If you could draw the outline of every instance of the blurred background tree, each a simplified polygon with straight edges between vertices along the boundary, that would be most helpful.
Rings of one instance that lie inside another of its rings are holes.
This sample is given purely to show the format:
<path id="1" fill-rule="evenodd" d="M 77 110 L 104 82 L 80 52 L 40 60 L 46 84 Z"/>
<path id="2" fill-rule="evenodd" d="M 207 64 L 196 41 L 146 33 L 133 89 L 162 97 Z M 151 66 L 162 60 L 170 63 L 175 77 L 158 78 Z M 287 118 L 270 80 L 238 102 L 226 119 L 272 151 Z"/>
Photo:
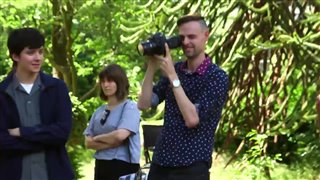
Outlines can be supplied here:
<path id="1" fill-rule="evenodd" d="M 83 139 L 82 132 L 86 126 L 91 114 L 98 105 L 102 103 L 97 97 L 97 73 L 108 63 L 118 63 L 126 69 L 131 84 L 130 93 L 132 100 L 137 99 L 145 69 L 145 59 L 137 53 L 136 47 L 139 42 L 148 39 L 154 32 L 163 32 L 167 37 L 177 33 L 176 22 L 179 17 L 186 14 L 197 13 L 205 17 L 210 28 L 210 36 L 206 52 L 212 57 L 214 62 L 228 72 L 231 81 L 229 95 L 217 132 L 215 148 L 219 155 L 227 154 L 231 156 L 225 166 L 234 163 L 243 169 L 252 166 L 256 167 L 251 174 L 253 179 L 262 176 L 272 178 L 275 163 L 285 164 L 289 167 L 308 169 L 308 178 L 319 178 L 320 143 L 316 123 L 315 101 L 320 88 L 320 27 L 319 0 L 211 0 L 164 0 L 160 2 L 152 0 L 134 0 L 130 1 L 110 0 L 99 1 L 93 0 L 52 0 L 48 1 L 30 0 L 2 1 L 0 15 L 0 81 L 11 69 L 12 63 L 8 56 L 6 45 L 7 34 L 13 29 L 24 26 L 32 26 L 40 29 L 46 35 L 46 61 L 43 70 L 65 81 L 69 88 L 73 103 L 74 125 L 68 147 L 78 177 L 81 177 L 80 163 L 87 153 L 83 148 Z M 162 119 L 163 105 L 158 108 L 143 112 L 142 120 Z M 178 49 L 172 51 L 176 60 L 183 60 L 183 53 Z"/>

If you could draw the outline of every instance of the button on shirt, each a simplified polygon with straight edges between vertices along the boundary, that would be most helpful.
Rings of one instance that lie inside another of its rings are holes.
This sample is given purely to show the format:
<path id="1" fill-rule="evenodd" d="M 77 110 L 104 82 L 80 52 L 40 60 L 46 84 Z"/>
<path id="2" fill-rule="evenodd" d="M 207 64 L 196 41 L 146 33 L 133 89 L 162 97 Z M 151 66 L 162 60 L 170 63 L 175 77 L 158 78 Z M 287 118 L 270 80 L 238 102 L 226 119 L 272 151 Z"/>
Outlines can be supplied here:
<path id="1" fill-rule="evenodd" d="M 214 142 L 214 136 L 217 125 L 221 116 L 222 109 L 227 97 L 228 85 L 228 77 L 226 73 L 216 65 L 212 63 L 210 58 L 207 55 L 206 58 L 194 73 L 187 70 L 187 62 L 179 62 L 175 64 L 175 68 L 183 89 L 189 99 L 196 107 L 200 121 L 197 127 L 189 129 L 185 126 L 185 122 L 179 109 L 168 78 L 162 77 L 153 89 L 152 106 L 155 106 L 165 100 L 164 127 L 157 142 L 153 158 L 153 162 L 162 166 L 175 167 L 188 166 L 195 162 L 204 161 L 208 162 L 208 165 L 211 166 L 211 159 Z"/>

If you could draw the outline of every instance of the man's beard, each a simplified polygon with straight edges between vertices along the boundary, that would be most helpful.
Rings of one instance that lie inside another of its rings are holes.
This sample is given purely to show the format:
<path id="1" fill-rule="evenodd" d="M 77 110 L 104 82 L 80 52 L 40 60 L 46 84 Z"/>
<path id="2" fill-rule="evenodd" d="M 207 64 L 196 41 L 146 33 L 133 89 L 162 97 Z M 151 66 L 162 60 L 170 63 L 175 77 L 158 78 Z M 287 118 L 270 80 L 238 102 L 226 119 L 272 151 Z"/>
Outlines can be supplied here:
<path id="1" fill-rule="evenodd" d="M 191 48 L 194 50 L 190 51 L 184 51 L 184 55 L 189 59 L 191 59 L 196 58 L 199 54 L 195 48 Z"/>

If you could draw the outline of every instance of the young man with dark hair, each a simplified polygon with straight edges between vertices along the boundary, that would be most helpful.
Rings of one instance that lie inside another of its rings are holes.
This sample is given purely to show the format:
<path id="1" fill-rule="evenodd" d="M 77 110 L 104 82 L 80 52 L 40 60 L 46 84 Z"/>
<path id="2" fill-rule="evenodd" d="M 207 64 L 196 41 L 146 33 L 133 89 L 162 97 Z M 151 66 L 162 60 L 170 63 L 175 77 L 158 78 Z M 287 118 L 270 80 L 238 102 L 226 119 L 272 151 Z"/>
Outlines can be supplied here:
<path id="1" fill-rule="evenodd" d="M 182 17 L 178 20 L 177 24 L 182 42 L 182 49 L 187 61 L 173 63 L 167 44 L 166 47 L 166 56 L 161 56 L 155 55 L 148 58 L 148 65 L 138 103 L 138 106 L 141 110 L 156 106 L 165 100 L 164 126 L 156 145 L 148 178 L 150 180 L 205 180 L 210 179 L 209 172 L 211 165 L 215 131 L 221 116 L 222 109 L 226 101 L 228 88 L 228 77 L 226 73 L 215 64 L 212 63 L 211 59 L 205 52 L 206 43 L 209 36 L 209 29 L 203 17 L 194 15 L 191 15 Z M 159 81 L 154 87 L 153 85 L 153 78 L 155 73 L 159 67 L 165 75 Z"/>
<path id="2" fill-rule="evenodd" d="M 65 145 L 67 141 L 71 130 L 72 116 L 72 107 L 67 87 L 63 81 L 52 77 L 42 72 L 41 67 L 44 60 L 44 48 L 45 40 L 42 34 L 37 30 L 33 28 L 20 28 L 12 31 L 9 36 L 7 44 L 10 54 L 10 56 L 14 63 L 13 68 L 5 80 L 0 83 L 0 154 L 0 179 L 21 180 L 70 180 L 74 179 L 74 175 L 66 150 Z"/>

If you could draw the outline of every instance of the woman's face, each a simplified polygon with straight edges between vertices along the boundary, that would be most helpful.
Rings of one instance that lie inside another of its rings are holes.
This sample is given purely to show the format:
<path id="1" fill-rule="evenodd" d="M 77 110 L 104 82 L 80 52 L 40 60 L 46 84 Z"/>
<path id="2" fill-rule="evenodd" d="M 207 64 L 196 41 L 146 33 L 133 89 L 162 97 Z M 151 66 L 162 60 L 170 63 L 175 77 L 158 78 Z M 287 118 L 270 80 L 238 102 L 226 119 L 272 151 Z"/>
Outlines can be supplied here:
<path id="1" fill-rule="evenodd" d="M 108 97 L 115 96 L 116 90 L 117 92 L 117 87 L 116 83 L 112 80 L 107 80 L 109 79 L 106 78 L 102 79 L 100 84 L 103 91 L 104 95 Z"/>

